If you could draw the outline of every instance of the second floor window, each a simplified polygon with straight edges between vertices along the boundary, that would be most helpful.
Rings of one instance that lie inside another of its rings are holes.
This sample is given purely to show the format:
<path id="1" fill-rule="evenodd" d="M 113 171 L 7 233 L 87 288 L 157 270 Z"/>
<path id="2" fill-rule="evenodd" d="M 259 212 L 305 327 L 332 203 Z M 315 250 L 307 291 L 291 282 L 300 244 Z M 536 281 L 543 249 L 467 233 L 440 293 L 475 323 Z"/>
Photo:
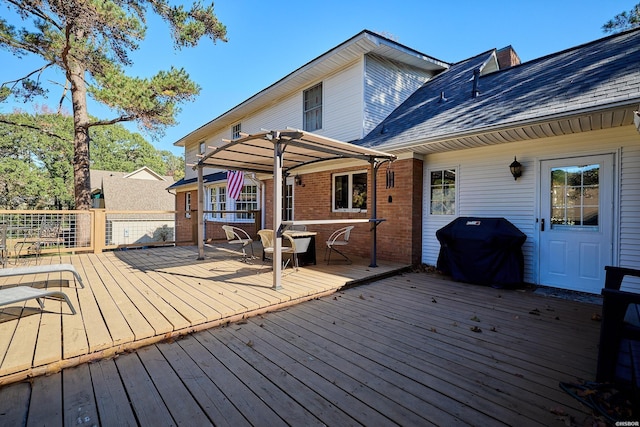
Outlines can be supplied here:
<path id="1" fill-rule="evenodd" d="M 322 128 L 322 83 L 320 83 L 304 91 L 304 103 L 303 107 L 304 111 L 304 117 L 303 130 L 308 131 L 314 131 Z"/>
<path id="2" fill-rule="evenodd" d="M 241 127 L 241 123 L 238 123 L 232 127 L 232 139 L 238 139 L 242 136 L 240 135 L 242 130 Z"/>

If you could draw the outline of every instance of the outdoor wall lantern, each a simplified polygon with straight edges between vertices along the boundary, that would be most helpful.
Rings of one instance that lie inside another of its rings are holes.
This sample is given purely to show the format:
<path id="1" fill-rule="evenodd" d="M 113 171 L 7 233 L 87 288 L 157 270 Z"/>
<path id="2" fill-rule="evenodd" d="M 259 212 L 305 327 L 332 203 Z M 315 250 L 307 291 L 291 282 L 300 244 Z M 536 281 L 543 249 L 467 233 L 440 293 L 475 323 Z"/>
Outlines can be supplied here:
<path id="1" fill-rule="evenodd" d="M 303 184 L 302 179 L 299 175 L 295 175 L 294 177 L 294 181 L 297 187 L 298 186 L 302 186 Z"/>
<path id="2" fill-rule="evenodd" d="M 522 176 L 522 166 L 517 160 L 515 156 L 514 155 L 514 160 L 509 166 L 510 171 L 515 180 Z"/>

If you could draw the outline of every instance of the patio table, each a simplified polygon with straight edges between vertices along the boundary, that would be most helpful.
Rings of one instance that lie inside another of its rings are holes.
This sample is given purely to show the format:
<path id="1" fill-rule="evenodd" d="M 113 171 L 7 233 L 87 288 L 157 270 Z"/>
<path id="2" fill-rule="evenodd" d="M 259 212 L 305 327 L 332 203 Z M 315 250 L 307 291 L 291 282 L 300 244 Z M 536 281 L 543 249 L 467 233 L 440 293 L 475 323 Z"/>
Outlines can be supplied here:
<path id="1" fill-rule="evenodd" d="M 318 232 L 295 230 L 287 230 L 283 232 L 294 239 L 296 248 L 295 255 L 298 259 L 299 265 L 306 265 L 311 264 L 316 265 L 316 260 L 315 237 Z"/>

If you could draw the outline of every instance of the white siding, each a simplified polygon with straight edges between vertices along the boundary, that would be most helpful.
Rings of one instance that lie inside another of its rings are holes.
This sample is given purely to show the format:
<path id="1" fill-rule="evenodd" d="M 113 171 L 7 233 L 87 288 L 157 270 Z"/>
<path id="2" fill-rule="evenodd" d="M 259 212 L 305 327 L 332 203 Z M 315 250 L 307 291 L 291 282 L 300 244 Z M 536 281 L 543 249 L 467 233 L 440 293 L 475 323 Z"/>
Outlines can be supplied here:
<path id="1" fill-rule="evenodd" d="M 323 127 L 315 133 L 342 141 L 349 142 L 362 137 L 363 77 L 363 71 L 362 61 L 357 61 L 321 81 L 312 81 L 304 88 L 280 100 L 268 108 L 258 110 L 234 123 L 241 122 L 243 131 L 250 134 L 259 132 L 263 129 L 283 129 L 289 127 L 303 129 L 303 91 L 322 81 L 323 87 Z M 206 146 L 219 146 L 224 138 L 231 139 L 231 126 L 220 130 L 206 139 Z M 198 144 L 192 144 L 185 148 L 187 164 L 197 162 Z M 186 179 L 195 178 L 198 173 L 187 166 L 185 175 Z"/>
<path id="2" fill-rule="evenodd" d="M 610 130 L 604 130 L 559 137 L 513 143 L 425 156 L 425 181 L 422 262 L 435 266 L 440 246 L 435 236 L 437 230 L 451 221 L 452 217 L 429 216 L 429 173 L 431 169 L 458 167 L 457 185 L 459 194 L 456 216 L 480 216 L 505 217 L 528 236 L 523 249 L 525 259 L 525 282 L 536 283 L 538 274 L 537 256 L 538 250 L 537 231 L 539 163 L 542 160 L 583 155 L 621 152 L 621 169 L 617 164 L 614 168 L 619 175 L 620 184 L 615 186 L 614 201 L 619 207 L 614 239 L 614 263 L 627 267 L 640 269 L 640 136 L 632 126 Z M 508 168 L 515 155 L 524 168 L 523 176 L 515 182 Z M 640 286 L 630 283 L 630 287 L 640 290 Z"/>
<path id="3" fill-rule="evenodd" d="M 374 128 L 423 84 L 431 78 L 432 73 L 392 61 L 373 55 L 366 55 L 365 60 L 364 105 L 363 137 Z"/>
<path id="4" fill-rule="evenodd" d="M 357 62 L 340 72 L 325 79 L 323 83 L 323 127 L 319 134 L 342 141 L 347 142 L 359 139 L 363 136 L 362 131 L 363 87 L 362 83 L 363 77 L 363 69 L 362 62 Z"/>

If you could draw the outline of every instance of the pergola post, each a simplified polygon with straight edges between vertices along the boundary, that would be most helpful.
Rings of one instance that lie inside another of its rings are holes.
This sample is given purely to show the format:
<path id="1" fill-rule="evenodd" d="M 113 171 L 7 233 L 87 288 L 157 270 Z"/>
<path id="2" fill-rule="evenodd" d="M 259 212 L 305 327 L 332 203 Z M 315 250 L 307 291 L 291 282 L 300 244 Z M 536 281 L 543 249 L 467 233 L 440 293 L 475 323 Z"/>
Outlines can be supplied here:
<path id="1" fill-rule="evenodd" d="M 205 260 L 204 249 L 204 239 L 203 241 L 204 233 L 204 194 L 203 171 L 203 167 L 198 165 L 197 170 L 198 177 L 198 181 L 197 218 L 198 223 L 197 230 L 198 260 Z"/>
<path id="2" fill-rule="evenodd" d="M 277 290 L 281 288 L 282 260 L 282 237 L 281 233 L 282 217 L 282 195 L 283 173 L 283 166 L 282 161 L 283 155 L 282 146 L 279 135 L 272 133 L 274 145 L 273 182 L 273 232 L 274 242 L 273 240 L 274 250 L 272 259 L 273 265 L 273 289 Z"/>

